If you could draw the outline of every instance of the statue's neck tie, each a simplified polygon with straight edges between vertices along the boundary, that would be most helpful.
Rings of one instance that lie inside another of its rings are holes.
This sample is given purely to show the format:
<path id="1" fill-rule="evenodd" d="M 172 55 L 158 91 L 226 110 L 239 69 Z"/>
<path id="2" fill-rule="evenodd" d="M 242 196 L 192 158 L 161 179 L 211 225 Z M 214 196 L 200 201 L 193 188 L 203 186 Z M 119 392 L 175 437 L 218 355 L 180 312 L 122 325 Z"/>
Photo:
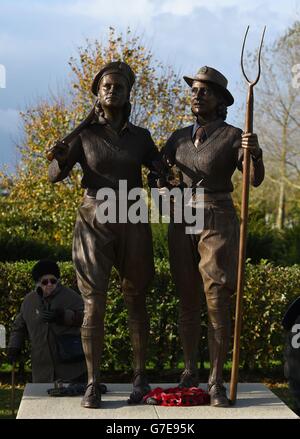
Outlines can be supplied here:
<path id="1" fill-rule="evenodd" d="M 194 144 L 197 149 L 204 141 L 205 141 L 207 137 L 205 131 L 206 130 L 202 127 L 199 127 L 196 131 L 194 138 Z"/>

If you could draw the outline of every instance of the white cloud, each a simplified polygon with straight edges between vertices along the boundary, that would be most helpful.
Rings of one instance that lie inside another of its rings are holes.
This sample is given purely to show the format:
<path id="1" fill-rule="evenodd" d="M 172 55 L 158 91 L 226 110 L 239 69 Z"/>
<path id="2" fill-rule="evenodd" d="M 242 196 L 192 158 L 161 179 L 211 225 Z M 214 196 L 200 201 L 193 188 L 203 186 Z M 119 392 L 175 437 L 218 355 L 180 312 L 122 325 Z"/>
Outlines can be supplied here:
<path id="1" fill-rule="evenodd" d="M 0 132 L 7 132 L 5 133 L 15 132 L 20 120 L 19 113 L 17 110 L 8 108 L 9 109 L 0 109 Z"/>
<path id="2" fill-rule="evenodd" d="M 197 8 L 203 7 L 209 10 L 214 11 L 220 8 L 235 6 L 241 3 L 236 0 L 216 0 L 209 2 L 206 0 L 166 0 L 161 2 L 161 7 L 159 13 L 171 13 L 175 15 L 186 16 L 184 15 L 189 15 Z"/>
<path id="3" fill-rule="evenodd" d="M 217 14 L 222 12 L 223 9 L 235 7 L 242 13 L 246 15 L 250 11 L 256 10 L 259 16 L 265 10 L 275 11 L 283 17 L 291 16 L 293 14 L 299 13 L 299 4 L 298 0 L 250 0 L 213 0 L 209 1 L 205 0 L 152 0 L 153 2 L 157 1 L 157 7 L 155 13 L 155 15 L 162 13 L 168 13 L 183 16 L 189 15 L 199 8 L 204 8 Z"/>
<path id="4" fill-rule="evenodd" d="M 18 151 L 15 144 L 19 132 L 20 122 L 19 111 L 11 108 L 6 109 L 0 109 L 0 168 L 2 169 L 4 165 L 7 166 L 7 171 L 13 173 L 20 158 Z M 0 92 L 1 95 L 1 89 Z"/>
<path id="5" fill-rule="evenodd" d="M 102 22 L 108 20 L 114 23 L 124 24 L 142 19 L 143 22 L 148 20 L 150 21 L 152 16 L 155 15 L 155 6 L 152 0 L 113 0 L 109 1 L 97 0 L 86 0 L 68 1 L 62 2 L 64 1 L 49 3 L 34 3 L 37 11 L 42 12 L 54 13 L 62 16 L 87 17 L 94 20 L 99 20 Z"/>
<path id="6" fill-rule="evenodd" d="M 115 22 L 124 23 L 132 22 L 140 19 L 143 23 L 151 21 L 151 18 L 161 14 L 170 14 L 182 16 L 186 16 L 192 14 L 197 8 L 204 8 L 217 14 L 227 8 L 235 7 L 242 13 L 259 9 L 262 13 L 266 8 L 271 11 L 275 11 L 282 16 L 289 16 L 292 12 L 296 13 L 298 5 L 297 0 L 266 0 L 235 0 L 148 0 L 113 0 L 109 1 L 97 0 L 78 0 L 69 2 L 48 4 L 39 5 L 40 8 L 46 8 L 50 11 L 55 11 L 61 14 L 85 16 L 95 19 L 105 20 L 109 19 Z"/>

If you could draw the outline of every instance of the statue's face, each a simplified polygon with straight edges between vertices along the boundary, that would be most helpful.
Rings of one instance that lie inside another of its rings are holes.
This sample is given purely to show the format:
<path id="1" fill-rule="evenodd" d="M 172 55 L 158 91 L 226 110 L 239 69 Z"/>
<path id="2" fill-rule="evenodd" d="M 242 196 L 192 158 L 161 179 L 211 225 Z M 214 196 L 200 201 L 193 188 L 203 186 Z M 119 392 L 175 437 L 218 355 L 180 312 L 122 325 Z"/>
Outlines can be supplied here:
<path id="1" fill-rule="evenodd" d="M 217 111 L 217 108 L 219 104 L 219 100 L 208 83 L 203 82 L 199 81 L 193 81 L 192 87 L 191 92 L 192 90 L 191 109 L 195 116 L 202 116 L 202 117 L 214 115 Z"/>
<path id="2" fill-rule="evenodd" d="M 124 107 L 125 103 L 127 102 L 129 93 L 128 86 L 126 79 L 121 75 L 116 73 L 112 73 L 104 76 L 101 80 L 99 86 L 98 93 L 98 97 L 100 101 L 102 108 L 107 108 L 111 107 L 116 108 L 120 108 Z"/>

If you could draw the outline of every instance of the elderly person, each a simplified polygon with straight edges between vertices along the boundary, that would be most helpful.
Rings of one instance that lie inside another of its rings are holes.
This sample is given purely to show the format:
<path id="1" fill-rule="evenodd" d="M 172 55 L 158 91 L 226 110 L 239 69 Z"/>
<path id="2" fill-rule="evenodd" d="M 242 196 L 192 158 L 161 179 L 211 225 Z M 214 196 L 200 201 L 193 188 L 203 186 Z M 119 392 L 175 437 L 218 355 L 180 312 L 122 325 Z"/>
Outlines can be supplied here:
<path id="1" fill-rule="evenodd" d="M 129 122 L 130 108 L 130 92 L 135 80 L 135 75 L 128 64 L 119 61 L 106 64 L 96 75 L 92 84 L 92 92 L 97 97 L 96 114 L 94 119 L 69 145 L 59 144 L 54 149 L 55 158 L 50 165 L 49 172 L 50 181 L 56 182 L 64 179 L 76 163 L 80 164 L 83 172 L 82 187 L 86 189 L 82 204 L 79 208 L 74 231 L 73 248 L 73 259 L 76 270 L 78 285 L 85 303 L 85 315 L 81 332 L 88 370 L 88 387 L 82 402 L 82 407 L 93 408 L 100 407 L 101 395 L 99 388 L 99 370 L 104 338 L 104 318 L 108 285 L 112 266 L 116 267 L 120 275 L 121 286 L 128 312 L 128 322 L 133 351 L 133 391 L 128 402 L 138 402 L 150 390 L 145 373 L 146 349 L 149 330 L 149 321 L 146 308 L 146 290 L 154 274 L 153 252 L 151 230 L 149 224 L 138 222 L 109 221 L 105 223 L 98 221 L 97 209 L 103 201 L 96 199 L 97 190 L 105 188 L 111 188 L 122 203 L 124 194 L 118 194 L 119 180 L 126 180 L 128 191 L 133 188 L 142 188 L 142 164 L 151 169 L 153 161 L 157 160 L 158 152 L 148 130 L 136 126 Z"/>
<path id="2" fill-rule="evenodd" d="M 183 77 L 191 89 L 191 108 L 195 118 L 195 124 L 173 132 L 162 151 L 162 158 L 167 167 L 176 166 L 180 174 L 181 187 L 192 188 L 202 188 L 204 192 L 204 229 L 199 233 L 186 235 L 185 224 L 171 222 L 169 226 L 169 249 L 171 270 L 179 298 L 179 331 L 184 353 L 185 369 L 181 376 L 180 387 L 198 386 L 197 359 L 200 329 L 200 294 L 204 289 L 207 305 L 209 322 L 208 327 L 208 338 L 211 368 L 208 385 L 212 406 L 221 407 L 229 406 L 222 375 L 230 338 L 230 298 L 236 287 L 239 227 L 238 220 L 231 197 L 233 189 L 231 179 L 236 168 L 243 171 L 243 148 L 249 148 L 251 155 L 251 185 L 256 186 L 260 185 L 264 177 L 264 167 L 261 153 L 256 134 L 243 134 L 242 130 L 226 123 L 227 107 L 233 104 L 234 100 L 227 87 L 227 79 L 218 71 L 210 67 L 203 66 L 194 77 Z"/>
<path id="3" fill-rule="evenodd" d="M 34 383 L 47 383 L 59 380 L 67 382 L 86 382 L 86 369 L 85 360 L 82 349 L 77 344 L 74 352 L 60 351 L 59 342 L 80 342 L 80 328 L 83 318 L 83 302 L 79 294 L 73 290 L 62 285 L 60 281 L 60 271 L 58 265 L 52 260 L 41 260 L 33 267 L 32 276 L 36 284 L 35 289 L 25 296 L 20 311 L 13 324 L 9 340 L 7 356 L 10 362 L 15 362 L 20 354 L 24 341 L 28 336 L 31 346 L 32 379 Z"/>

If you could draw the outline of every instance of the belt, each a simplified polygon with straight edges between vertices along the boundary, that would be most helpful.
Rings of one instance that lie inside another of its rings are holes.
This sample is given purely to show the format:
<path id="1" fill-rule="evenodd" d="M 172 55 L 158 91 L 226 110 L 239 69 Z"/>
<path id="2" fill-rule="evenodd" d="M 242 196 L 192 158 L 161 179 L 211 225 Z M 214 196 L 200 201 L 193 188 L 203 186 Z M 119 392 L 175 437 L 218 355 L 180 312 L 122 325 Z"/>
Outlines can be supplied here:
<path id="1" fill-rule="evenodd" d="M 92 188 L 89 188 L 85 189 L 84 193 L 84 197 L 93 198 L 95 198 L 96 200 L 97 192 L 101 189 L 106 189 L 104 188 L 98 188 L 96 189 Z"/>
<path id="2" fill-rule="evenodd" d="M 86 190 L 85 188 L 84 195 L 85 197 L 94 198 L 96 198 L 97 193 L 99 189 L 97 189 L 87 188 Z"/>
<path id="3" fill-rule="evenodd" d="M 195 194 L 193 195 L 193 199 L 199 201 L 215 201 L 228 200 L 232 200 L 231 193 L 225 192 L 223 193 L 213 193 Z M 84 196 L 86 196 L 90 198 L 96 198 L 97 193 L 100 188 L 96 189 L 92 188 L 87 188 L 84 193 Z"/>
<path id="4" fill-rule="evenodd" d="M 84 192 L 84 197 L 92 198 L 96 199 L 97 193 L 100 189 L 107 189 L 105 188 L 100 188 L 96 189 L 90 188 L 86 188 Z M 112 188 L 109 189 L 115 190 L 116 198 L 117 199 L 124 196 L 124 194 L 123 192 L 118 192 L 120 191 Z M 127 194 L 127 193 L 125 194 L 126 196 Z"/>
<path id="5" fill-rule="evenodd" d="M 193 194 L 193 200 L 202 201 L 213 201 L 232 200 L 231 194 L 229 193 L 206 193 L 202 194 Z"/>

